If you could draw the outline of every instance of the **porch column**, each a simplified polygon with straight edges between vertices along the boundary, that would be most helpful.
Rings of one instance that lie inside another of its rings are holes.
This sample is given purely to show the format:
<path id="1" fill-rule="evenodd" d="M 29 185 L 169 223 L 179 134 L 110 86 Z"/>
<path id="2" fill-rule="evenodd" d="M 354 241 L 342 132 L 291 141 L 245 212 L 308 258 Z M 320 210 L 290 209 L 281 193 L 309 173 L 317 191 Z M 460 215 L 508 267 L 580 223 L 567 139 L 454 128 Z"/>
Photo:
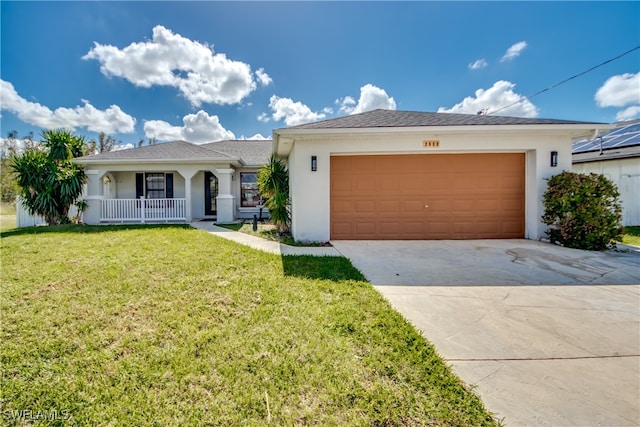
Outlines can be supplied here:
<path id="1" fill-rule="evenodd" d="M 87 204 L 87 208 L 83 214 L 83 221 L 87 224 L 100 224 L 102 201 L 105 198 L 103 194 L 102 179 L 107 172 L 106 170 L 89 169 L 85 171 L 87 178 L 87 182 L 85 185 L 83 197 Z"/>
<path id="2" fill-rule="evenodd" d="M 217 207 L 217 223 L 231 223 L 235 218 L 234 212 L 235 202 L 232 190 L 232 177 L 235 170 L 230 168 L 225 168 L 223 169 L 216 169 L 212 171 L 218 179 L 218 195 L 216 199 Z"/>
<path id="3" fill-rule="evenodd" d="M 197 173 L 198 169 L 193 167 L 186 166 L 175 169 L 184 179 L 185 185 L 185 212 L 186 222 L 191 222 L 193 217 L 192 198 L 192 190 L 191 181 L 194 175 Z"/>
<path id="4" fill-rule="evenodd" d="M 183 177 L 185 181 L 185 199 L 186 207 L 185 205 L 186 222 L 191 222 L 193 217 L 192 212 L 192 189 L 191 182 L 194 175 L 196 174 L 197 170 L 191 169 L 179 169 L 178 171 Z"/>

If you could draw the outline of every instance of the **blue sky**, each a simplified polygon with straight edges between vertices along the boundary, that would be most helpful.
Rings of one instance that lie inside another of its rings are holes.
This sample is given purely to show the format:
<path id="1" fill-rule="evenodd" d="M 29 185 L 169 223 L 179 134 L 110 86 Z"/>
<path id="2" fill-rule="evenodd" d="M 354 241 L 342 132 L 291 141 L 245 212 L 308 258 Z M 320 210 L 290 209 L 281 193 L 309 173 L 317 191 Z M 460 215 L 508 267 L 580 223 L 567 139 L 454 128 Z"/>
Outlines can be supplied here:
<path id="1" fill-rule="evenodd" d="M 272 129 L 379 108 L 404 110 L 476 113 L 485 108 L 490 114 L 507 105 L 522 101 L 496 114 L 604 122 L 640 118 L 640 49 L 530 100 L 523 98 L 640 45 L 640 2 L 142 2 L 0 2 L 1 21 L 1 137 L 14 129 L 21 135 L 54 127 L 67 127 L 90 139 L 103 130 L 125 144 L 154 137 L 160 141 L 182 139 L 198 143 L 231 138 L 270 137 Z"/>

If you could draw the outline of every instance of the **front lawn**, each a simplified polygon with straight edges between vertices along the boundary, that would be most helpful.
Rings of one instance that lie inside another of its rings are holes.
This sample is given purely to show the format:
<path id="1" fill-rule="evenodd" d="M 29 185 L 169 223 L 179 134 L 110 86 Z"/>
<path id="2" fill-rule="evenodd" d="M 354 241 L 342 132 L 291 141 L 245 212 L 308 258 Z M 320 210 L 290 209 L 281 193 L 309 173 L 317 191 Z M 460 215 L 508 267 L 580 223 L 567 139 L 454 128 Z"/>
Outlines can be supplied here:
<path id="1" fill-rule="evenodd" d="M 4 231 L 10 229 L 15 228 L 16 224 L 16 210 L 15 206 L 9 203 L 5 202 L 0 202 L 0 231 Z"/>
<path id="2" fill-rule="evenodd" d="M 186 226 L 66 226 L 10 230 L 2 233 L 2 277 L 0 337 L 2 415 L 4 424 L 91 425 L 303 425 L 344 426 L 491 425 L 496 424 L 477 397 L 455 377 L 430 344 L 385 301 L 345 258 L 283 257 L 256 251 Z"/>
<path id="3" fill-rule="evenodd" d="M 624 226 L 624 233 L 622 237 L 622 243 L 628 245 L 636 246 L 640 247 L 640 226 Z"/>

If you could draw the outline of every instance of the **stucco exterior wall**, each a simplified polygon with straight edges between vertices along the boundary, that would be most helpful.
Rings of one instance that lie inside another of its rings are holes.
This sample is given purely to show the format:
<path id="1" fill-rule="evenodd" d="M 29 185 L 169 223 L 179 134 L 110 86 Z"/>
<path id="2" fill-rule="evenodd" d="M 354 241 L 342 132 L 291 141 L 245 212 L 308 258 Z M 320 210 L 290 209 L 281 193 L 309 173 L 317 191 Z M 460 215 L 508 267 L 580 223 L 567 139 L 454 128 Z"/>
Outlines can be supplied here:
<path id="1" fill-rule="evenodd" d="M 124 199 L 130 198 L 132 199 L 136 198 L 136 182 L 135 180 L 136 172 L 130 172 L 111 172 L 110 174 L 115 180 L 115 198 Z M 174 170 L 166 170 L 160 172 L 169 173 L 173 173 L 174 185 L 174 198 L 185 198 L 185 180 L 179 173 Z"/>
<path id="2" fill-rule="evenodd" d="M 623 225 L 627 226 L 640 225 L 640 158 L 634 158 L 620 159 L 573 164 L 573 171 L 581 173 L 592 173 L 603 174 L 614 182 L 618 187 L 623 210 Z"/>
<path id="3" fill-rule="evenodd" d="M 288 158 L 292 198 L 292 233 L 297 241 L 328 241 L 330 237 L 330 157 L 340 155 L 413 154 L 446 154 L 518 152 L 526 153 L 525 238 L 538 239 L 545 236 L 546 226 L 539 220 L 543 212 L 542 196 L 546 188 L 546 179 L 562 171 L 571 169 L 571 137 L 567 135 L 536 133 L 502 133 L 484 134 L 471 132 L 455 134 L 430 134 L 426 132 L 412 135 L 387 133 L 379 135 L 374 134 L 364 135 L 328 136 L 315 139 L 308 137 L 296 139 Z M 422 141 L 426 139 L 436 139 L 440 141 L 438 148 L 425 148 Z M 558 166 L 550 167 L 550 151 L 558 151 Z M 311 159 L 313 155 L 317 156 L 317 172 L 311 172 Z"/>

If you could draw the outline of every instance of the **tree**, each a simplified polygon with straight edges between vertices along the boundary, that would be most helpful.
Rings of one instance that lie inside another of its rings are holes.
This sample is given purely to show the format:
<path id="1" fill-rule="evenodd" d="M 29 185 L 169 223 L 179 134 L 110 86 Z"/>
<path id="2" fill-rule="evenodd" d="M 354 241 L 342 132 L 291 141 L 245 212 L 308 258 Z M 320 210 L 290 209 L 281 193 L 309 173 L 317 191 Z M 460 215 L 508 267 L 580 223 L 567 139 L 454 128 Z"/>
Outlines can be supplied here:
<path id="1" fill-rule="evenodd" d="M 623 230 L 621 223 L 622 211 L 617 186 L 602 174 L 582 174 L 565 171 L 548 179 L 548 187 L 543 196 L 543 202 L 545 209 L 542 219 L 544 223 L 552 227 L 547 232 L 552 243 L 559 243 L 566 247 L 591 250 L 603 250 L 611 245 L 615 247 L 615 242 L 620 241 Z"/>
<path id="2" fill-rule="evenodd" d="M 289 177 L 285 162 L 272 153 L 268 163 L 261 168 L 258 173 L 258 188 L 265 205 L 269 211 L 271 222 L 277 227 L 279 232 L 284 232 L 289 229 L 290 219 Z"/>
<path id="3" fill-rule="evenodd" d="M 93 139 L 87 143 L 84 151 L 85 155 L 108 152 L 113 150 L 117 143 L 115 137 L 112 135 L 108 135 L 104 132 L 100 132 L 98 135 L 98 141 Z"/>
<path id="4" fill-rule="evenodd" d="M 17 178 L 20 189 L 19 196 L 23 204 L 30 214 L 41 215 L 50 226 L 69 222 L 68 212 L 71 205 L 79 203 L 83 185 L 87 179 L 83 167 L 73 162 L 73 158 L 82 156 L 85 145 L 84 138 L 77 136 L 66 130 L 48 130 L 43 132 L 43 142 L 41 146 L 37 146 L 27 149 L 22 154 L 12 157 L 11 166 Z"/>
<path id="5" fill-rule="evenodd" d="M 33 139 L 33 133 L 29 132 L 26 136 L 20 139 L 16 130 L 7 132 L 7 139 L 0 139 L 0 184 L 1 200 L 4 202 L 14 203 L 19 190 L 16 179 L 10 166 L 12 157 L 29 148 L 33 148 L 36 144 Z"/>

